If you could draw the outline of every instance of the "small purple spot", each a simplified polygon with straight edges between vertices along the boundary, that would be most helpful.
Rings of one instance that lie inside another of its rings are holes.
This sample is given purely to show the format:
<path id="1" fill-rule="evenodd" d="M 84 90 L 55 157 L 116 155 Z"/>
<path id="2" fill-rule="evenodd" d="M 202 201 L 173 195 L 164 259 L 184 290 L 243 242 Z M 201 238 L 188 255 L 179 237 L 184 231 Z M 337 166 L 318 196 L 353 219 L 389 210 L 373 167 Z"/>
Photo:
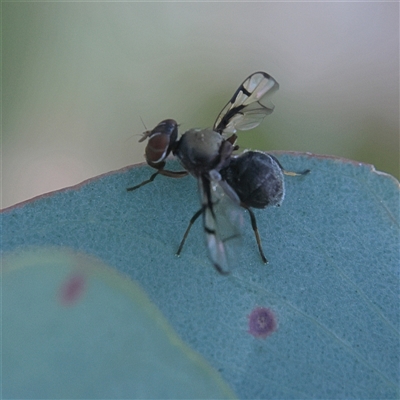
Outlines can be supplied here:
<path id="1" fill-rule="evenodd" d="M 262 307 L 256 307 L 251 313 L 248 317 L 249 319 L 249 328 L 248 333 L 252 334 L 255 337 L 262 338 L 264 339 L 275 331 L 277 327 L 277 323 L 276 318 L 274 314 L 270 309 Z"/>
<path id="2" fill-rule="evenodd" d="M 85 290 L 86 282 L 84 276 L 80 274 L 76 274 L 68 278 L 62 285 L 60 289 L 59 296 L 61 303 L 65 306 L 69 306 L 76 302 L 82 295 Z"/>

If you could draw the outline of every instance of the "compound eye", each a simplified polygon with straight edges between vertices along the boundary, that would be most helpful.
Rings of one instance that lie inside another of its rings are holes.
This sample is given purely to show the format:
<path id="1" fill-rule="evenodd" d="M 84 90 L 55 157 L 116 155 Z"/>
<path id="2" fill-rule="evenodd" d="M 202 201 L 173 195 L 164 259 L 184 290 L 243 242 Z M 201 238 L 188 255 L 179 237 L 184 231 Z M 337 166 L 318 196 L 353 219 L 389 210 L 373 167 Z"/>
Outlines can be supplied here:
<path id="1" fill-rule="evenodd" d="M 172 119 L 166 119 L 168 120 L 161 121 L 153 130 L 144 132 L 144 135 L 140 141 L 142 141 L 149 137 L 148 143 L 146 147 L 145 154 L 148 164 L 156 168 L 159 164 L 163 163 L 165 159 L 169 154 L 173 146 L 177 139 L 178 131 L 178 125 L 176 121 Z"/>
<path id="2" fill-rule="evenodd" d="M 167 119 L 162 121 L 153 129 L 153 131 L 161 132 L 166 135 L 170 136 L 171 138 L 175 137 L 175 141 L 178 133 L 178 125 L 176 121 L 172 119 Z"/>

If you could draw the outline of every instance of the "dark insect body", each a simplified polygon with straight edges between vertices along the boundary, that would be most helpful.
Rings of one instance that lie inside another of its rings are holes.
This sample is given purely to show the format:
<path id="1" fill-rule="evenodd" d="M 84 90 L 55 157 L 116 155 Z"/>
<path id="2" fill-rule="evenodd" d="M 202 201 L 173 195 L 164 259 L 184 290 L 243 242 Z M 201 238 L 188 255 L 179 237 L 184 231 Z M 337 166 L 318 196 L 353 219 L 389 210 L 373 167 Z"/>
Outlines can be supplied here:
<path id="1" fill-rule="evenodd" d="M 258 151 L 248 151 L 236 156 L 232 153 L 239 148 L 236 144 L 236 130 L 249 130 L 259 125 L 267 114 L 273 113 L 274 105 L 261 103 L 272 93 L 278 89 L 279 85 L 271 76 L 264 72 L 257 72 L 247 77 L 217 117 L 212 129 L 189 129 L 178 140 L 178 123 L 173 119 L 162 120 L 152 131 L 146 131 L 140 141 L 148 140 L 145 153 L 146 162 L 157 171 L 146 181 L 127 189 L 129 191 L 135 190 L 153 181 L 157 175 L 179 178 L 191 174 L 197 179 L 201 196 L 201 208 L 192 216 L 176 255 L 180 253 L 193 223 L 202 215 L 207 246 L 211 260 L 216 270 L 222 274 L 228 274 L 237 246 L 237 240 L 241 237 L 240 229 L 243 208 L 249 211 L 252 226 L 262 260 L 267 263 L 262 247 L 255 216 L 251 208 L 264 208 L 268 206 L 279 206 L 283 200 L 285 192 L 283 174 L 294 175 L 303 175 L 310 171 L 299 173 L 285 171 L 274 156 Z M 166 159 L 170 153 L 177 157 L 185 170 L 180 171 L 165 170 Z"/>

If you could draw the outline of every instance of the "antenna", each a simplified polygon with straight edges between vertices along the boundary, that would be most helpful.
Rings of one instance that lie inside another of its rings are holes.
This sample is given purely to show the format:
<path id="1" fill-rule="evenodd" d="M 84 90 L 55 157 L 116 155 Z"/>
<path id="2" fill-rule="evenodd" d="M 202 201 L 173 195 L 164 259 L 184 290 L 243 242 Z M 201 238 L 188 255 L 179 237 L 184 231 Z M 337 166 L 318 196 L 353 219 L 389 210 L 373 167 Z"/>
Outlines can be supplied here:
<path id="1" fill-rule="evenodd" d="M 146 132 L 148 130 L 141 116 L 139 116 L 140 119 L 145 129 Z"/>

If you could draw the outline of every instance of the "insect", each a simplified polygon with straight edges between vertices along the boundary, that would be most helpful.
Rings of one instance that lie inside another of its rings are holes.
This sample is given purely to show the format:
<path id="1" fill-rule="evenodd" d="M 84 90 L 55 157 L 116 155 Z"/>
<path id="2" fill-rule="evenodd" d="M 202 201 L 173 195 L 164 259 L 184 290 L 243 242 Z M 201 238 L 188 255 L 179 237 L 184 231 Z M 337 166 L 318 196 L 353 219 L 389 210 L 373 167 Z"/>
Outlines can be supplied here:
<path id="1" fill-rule="evenodd" d="M 126 190 L 133 191 L 153 181 L 157 175 L 178 178 L 191 174 L 197 179 L 201 198 L 201 206 L 191 219 L 178 249 L 177 256 L 181 252 L 192 225 L 201 215 L 209 256 L 216 270 L 221 274 L 228 274 L 236 243 L 241 238 L 240 229 L 242 222 L 243 208 L 248 210 L 252 226 L 262 260 L 267 263 L 262 247 L 255 216 L 251 208 L 264 208 L 270 205 L 279 206 L 285 197 L 283 174 L 294 175 L 303 175 L 310 171 L 298 173 L 285 171 L 274 156 L 258 151 L 248 151 L 236 156 L 232 153 L 239 148 L 236 144 L 237 130 L 249 130 L 259 125 L 267 114 L 273 113 L 274 105 L 265 102 L 269 95 L 278 89 L 279 85 L 271 76 L 264 72 L 255 72 L 245 79 L 219 114 L 212 129 L 191 129 L 182 134 L 178 140 L 178 123 L 172 119 L 163 120 L 154 129 L 146 131 L 140 141 L 148 140 L 145 151 L 145 157 L 148 164 L 157 171 L 148 179 Z M 173 171 L 165 169 L 167 156 L 171 153 L 177 157 L 184 169 L 183 171 Z"/>

